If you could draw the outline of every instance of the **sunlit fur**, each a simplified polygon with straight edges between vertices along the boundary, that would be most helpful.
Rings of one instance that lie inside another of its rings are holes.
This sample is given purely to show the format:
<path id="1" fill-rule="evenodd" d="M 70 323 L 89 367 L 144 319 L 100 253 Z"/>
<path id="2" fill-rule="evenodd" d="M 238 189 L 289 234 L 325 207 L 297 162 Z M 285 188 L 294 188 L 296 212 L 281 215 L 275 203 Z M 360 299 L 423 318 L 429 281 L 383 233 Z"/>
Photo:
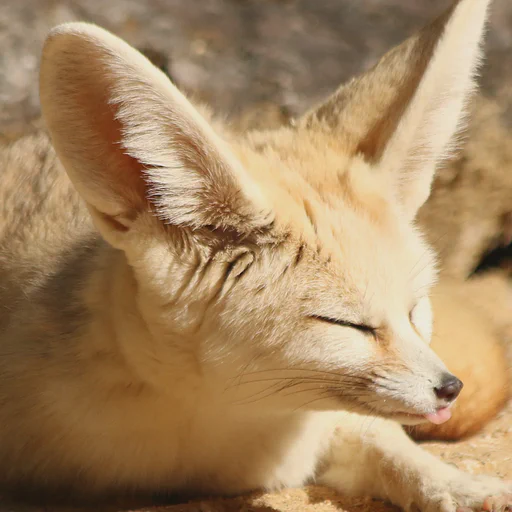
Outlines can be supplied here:
<path id="1" fill-rule="evenodd" d="M 420 34 L 386 56 L 379 65 L 296 122 L 276 131 L 234 135 L 192 106 L 161 72 L 125 43 L 98 27 L 77 23 L 59 26 L 50 34 L 44 48 L 41 71 L 41 107 L 56 153 L 72 184 L 67 182 L 58 162 L 30 173 L 46 173 L 52 178 L 12 199 L 11 189 L 22 179 L 7 168 L 1 199 L 11 202 L 9 221 L 2 225 L 1 271 L 5 276 L 5 295 L 11 310 L 1 326 L 0 391 L 0 476 L 9 483 L 26 482 L 49 488 L 62 485 L 89 492 L 122 489 L 232 492 L 300 485 L 314 478 L 349 493 L 371 493 L 407 508 L 452 512 L 457 504 L 478 507 L 487 495 L 511 489 L 496 479 L 475 479 L 441 463 L 412 443 L 393 420 L 412 424 L 446 404 L 433 393 L 448 371 L 429 346 L 432 325 L 428 295 L 436 276 L 434 256 L 414 225 L 415 213 L 427 198 L 435 168 L 450 146 L 472 88 L 488 1 L 462 0 Z M 27 203 L 39 205 L 26 216 Z"/>

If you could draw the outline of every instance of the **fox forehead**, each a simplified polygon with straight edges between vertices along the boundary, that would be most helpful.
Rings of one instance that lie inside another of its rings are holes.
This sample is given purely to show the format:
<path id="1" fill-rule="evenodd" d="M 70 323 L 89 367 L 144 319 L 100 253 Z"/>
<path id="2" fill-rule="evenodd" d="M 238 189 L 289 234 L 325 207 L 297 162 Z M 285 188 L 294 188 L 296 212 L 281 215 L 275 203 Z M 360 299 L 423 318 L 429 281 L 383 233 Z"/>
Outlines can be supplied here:
<path id="1" fill-rule="evenodd" d="M 280 219 L 285 218 L 297 227 L 310 224 L 315 232 L 318 228 L 313 218 L 313 209 L 318 214 L 320 205 L 333 212 L 341 211 L 345 208 L 350 208 L 385 229 L 393 224 L 393 218 L 391 200 L 391 188 L 384 178 L 359 155 L 349 155 L 335 137 L 327 133 L 320 133 L 286 127 L 276 131 L 251 133 L 242 139 L 241 143 L 233 144 L 237 155 L 249 173 L 264 186 Z"/>
<path id="2" fill-rule="evenodd" d="M 283 128 L 277 131 L 251 133 L 234 149 L 244 166 L 263 187 L 264 191 L 270 196 L 276 216 L 276 226 L 289 230 L 290 242 L 297 257 L 308 263 L 319 287 L 325 281 L 325 290 L 316 290 L 324 296 L 336 295 L 341 287 L 354 298 L 358 296 L 369 301 L 369 287 L 374 300 L 392 295 L 410 302 L 406 307 L 411 307 L 420 296 L 426 295 L 435 278 L 435 257 L 412 225 L 403 218 L 399 205 L 393 198 L 391 186 L 376 168 L 357 155 L 351 156 L 334 137 L 327 133 L 302 132 L 293 128 Z"/>

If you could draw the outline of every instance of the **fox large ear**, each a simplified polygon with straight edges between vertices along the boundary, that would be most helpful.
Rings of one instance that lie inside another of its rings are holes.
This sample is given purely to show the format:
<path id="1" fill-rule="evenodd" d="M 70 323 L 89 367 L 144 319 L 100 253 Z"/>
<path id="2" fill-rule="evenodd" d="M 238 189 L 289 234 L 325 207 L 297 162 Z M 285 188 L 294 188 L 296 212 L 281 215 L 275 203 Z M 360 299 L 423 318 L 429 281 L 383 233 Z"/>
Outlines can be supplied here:
<path id="1" fill-rule="evenodd" d="M 243 232 L 269 222 L 271 214 L 259 187 L 247 173 L 224 141 L 173 85 L 166 76 L 137 51 L 107 31 L 86 23 L 71 23 L 56 27 L 50 34 L 44 46 L 40 77 L 40 93 L 43 115 L 57 152 L 76 188 L 88 204 L 96 219 L 121 232 L 129 230 L 140 213 L 149 210 L 155 211 L 166 223 L 194 228 L 207 227 L 230 228 Z"/>
<path id="2" fill-rule="evenodd" d="M 340 88 L 326 103 L 306 114 L 300 123 L 310 129 L 328 129 L 336 133 L 344 147 L 352 154 L 361 154 L 381 171 L 392 174 L 396 192 L 407 215 L 412 218 L 429 196 L 436 165 L 449 155 L 454 146 L 454 137 L 463 125 L 465 104 L 474 86 L 474 77 L 480 58 L 480 45 L 490 0 L 459 0 L 443 15 L 416 35 L 385 55 L 374 68 Z"/>

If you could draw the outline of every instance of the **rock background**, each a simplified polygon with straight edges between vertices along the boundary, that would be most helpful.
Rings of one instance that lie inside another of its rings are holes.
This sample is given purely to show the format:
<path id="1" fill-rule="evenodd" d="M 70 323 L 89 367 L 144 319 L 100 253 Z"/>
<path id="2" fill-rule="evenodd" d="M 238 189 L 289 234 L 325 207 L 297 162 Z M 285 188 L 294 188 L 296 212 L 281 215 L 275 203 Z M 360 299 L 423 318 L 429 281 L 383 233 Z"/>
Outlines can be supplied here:
<path id="1" fill-rule="evenodd" d="M 38 117 L 37 70 L 41 45 L 48 30 L 59 22 L 74 20 L 93 21 L 113 31 L 135 46 L 153 52 L 180 87 L 220 111 L 236 117 L 242 124 L 263 122 L 273 124 L 302 111 L 328 94 L 341 82 L 373 64 L 381 54 L 432 18 L 448 4 L 447 0 L 68 0 L 1 0 L 0 6 L 0 139 L 22 133 L 28 121 Z M 481 80 L 484 97 L 493 126 L 500 125 L 500 147 L 508 148 L 508 131 L 512 124 L 512 98 L 508 85 L 512 78 L 512 1 L 495 0 L 486 47 L 488 56 Z M 347 500 L 319 487 L 268 495 L 157 508 L 169 512 L 280 511 L 393 510 L 364 499 Z M 483 433 L 465 442 L 450 445 L 430 443 L 429 449 L 468 471 L 496 473 L 512 480 L 512 410 L 510 406 Z M 0 498 L 0 512 L 53 512 L 56 507 L 7 502 Z M 129 509 L 124 505 L 93 506 L 94 511 Z M 486 139 L 487 149 L 491 155 L 499 142 Z M 487 114 L 480 113 L 480 121 L 484 122 Z"/>
<path id="2" fill-rule="evenodd" d="M 95 22 L 116 33 L 138 48 L 152 48 L 163 56 L 174 80 L 182 87 L 222 112 L 239 113 L 276 104 L 293 113 L 299 112 L 328 94 L 341 82 L 373 64 L 380 55 L 439 13 L 448 4 L 447 0 L 128 0 L 3 0 L 0 5 L 0 126 L 20 122 L 38 114 L 37 69 L 41 45 L 48 30 L 60 21 L 83 20 Z M 507 0 L 494 0 L 487 45 L 488 64 L 484 72 L 484 90 L 493 96 L 510 71 L 512 39 L 512 4 Z"/>

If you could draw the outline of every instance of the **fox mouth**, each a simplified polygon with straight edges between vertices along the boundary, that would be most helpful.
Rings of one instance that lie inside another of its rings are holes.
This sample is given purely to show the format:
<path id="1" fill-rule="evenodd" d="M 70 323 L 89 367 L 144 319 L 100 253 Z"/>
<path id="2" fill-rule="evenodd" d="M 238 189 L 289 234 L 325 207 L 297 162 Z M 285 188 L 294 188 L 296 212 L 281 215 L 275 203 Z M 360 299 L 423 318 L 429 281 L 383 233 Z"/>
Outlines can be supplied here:
<path id="1" fill-rule="evenodd" d="M 429 422 L 436 425 L 440 425 L 446 422 L 450 419 L 452 414 L 450 408 L 451 407 L 442 407 L 433 412 L 424 414 L 404 412 L 396 412 L 384 415 L 389 418 L 399 422 L 405 425 L 411 425 Z"/>
<path id="2" fill-rule="evenodd" d="M 357 408 L 361 413 L 392 420 L 404 425 L 414 426 L 423 423 L 431 423 L 437 425 L 443 424 L 451 419 L 452 413 L 451 409 L 455 401 L 446 406 L 441 406 L 433 409 L 432 406 L 423 408 L 419 407 L 402 407 L 398 404 L 391 406 L 391 404 L 385 404 L 384 407 L 369 407 L 363 400 L 355 400 L 356 407 L 352 406 L 351 410 L 355 413 Z"/>

